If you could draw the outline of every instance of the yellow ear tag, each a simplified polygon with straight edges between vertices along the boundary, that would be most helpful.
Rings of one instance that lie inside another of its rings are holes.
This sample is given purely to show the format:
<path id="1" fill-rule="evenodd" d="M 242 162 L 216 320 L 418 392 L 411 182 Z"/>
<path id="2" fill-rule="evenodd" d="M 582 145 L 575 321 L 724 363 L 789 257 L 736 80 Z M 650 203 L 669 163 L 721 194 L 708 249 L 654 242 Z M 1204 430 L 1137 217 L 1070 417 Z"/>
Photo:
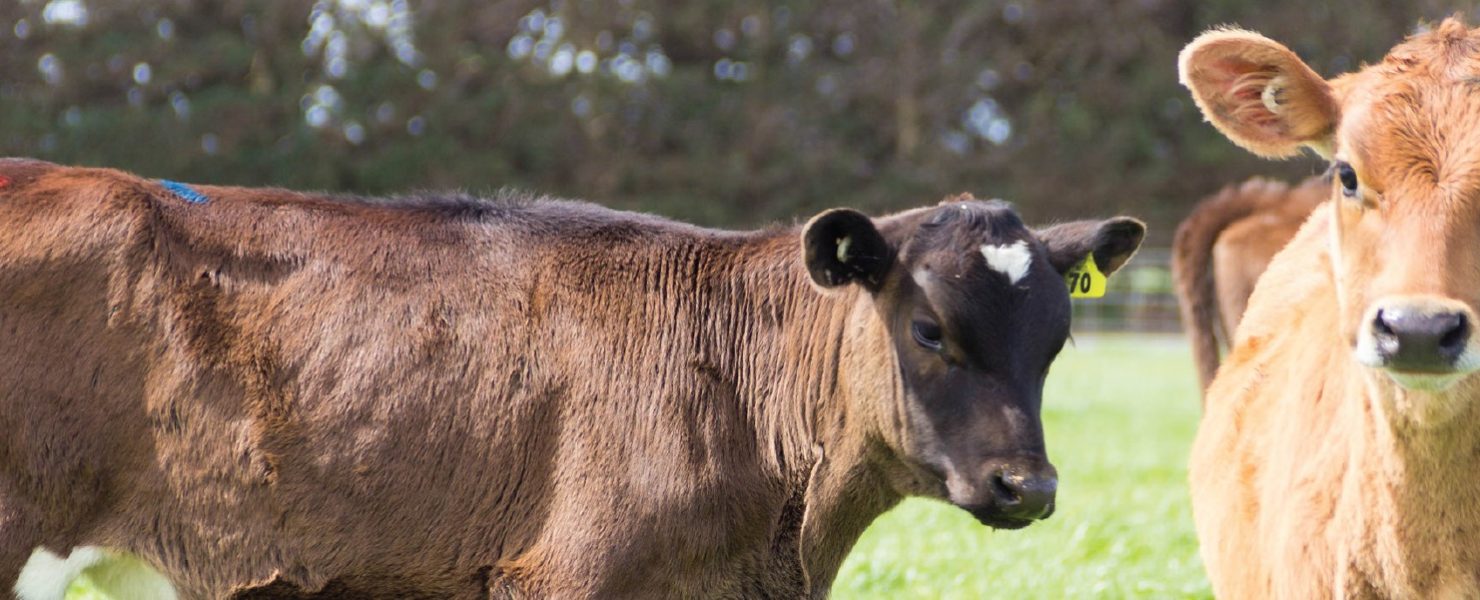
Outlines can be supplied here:
<path id="1" fill-rule="evenodd" d="M 1080 263 L 1069 270 L 1065 275 L 1065 280 L 1069 290 L 1071 298 L 1099 298 L 1104 296 L 1106 292 L 1107 277 L 1098 269 L 1091 251 Z"/>

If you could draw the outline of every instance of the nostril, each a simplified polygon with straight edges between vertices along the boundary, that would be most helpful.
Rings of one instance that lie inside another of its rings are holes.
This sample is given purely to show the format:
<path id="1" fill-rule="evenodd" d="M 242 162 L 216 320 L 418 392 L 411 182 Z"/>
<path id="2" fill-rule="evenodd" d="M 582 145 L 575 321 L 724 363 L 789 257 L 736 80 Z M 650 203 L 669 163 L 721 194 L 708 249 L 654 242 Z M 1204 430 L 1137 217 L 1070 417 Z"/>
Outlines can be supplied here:
<path id="1" fill-rule="evenodd" d="M 1021 495 L 1017 490 L 1006 481 L 1005 474 L 999 471 L 993 474 L 991 478 L 991 483 L 994 495 L 999 503 L 1004 506 L 1012 506 L 1021 502 Z"/>
<path id="2" fill-rule="evenodd" d="M 996 508 L 1004 514 L 1015 518 L 1035 520 L 1045 518 L 1053 512 L 1057 485 L 1057 479 L 1053 476 L 1030 475 L 1014 472 L 1010 471 L 995 473 L 991 479 Z"/>
<path id="3" fill-rule="evenodd" d="M 1373 332 L 1382 336 L 1392 336 L 1396 335 L 1392 327 L 1386 320 L 1386 314 L 1384 310 L 1379 309 L 1376 313 L 1373 324 Z"/>
<path id="4" fill-rule="evenodd" d="M 1389 306 L 1377 310 L 1370 326 L 1374 347 L 1383 367 L 1398 371 L 1443 372 L 1453 369 L 1456 361 L 1467 347 L 1470 334 L 1470 326 L 1467 313 L 1461 310 L 1439 310 L 1421 304 L 1412 306 Z"/>
<path id="5" fill-rule="evenodd" d="M 1453 314 L 1452 322 L 1448 324 L 1446 332 L 1440 340 L 1440 349 L 1447 353 L 1456 354 L 1466 345 L 1469 332 L 1469 326 L 1466 317 L 1462 314 Z"/>

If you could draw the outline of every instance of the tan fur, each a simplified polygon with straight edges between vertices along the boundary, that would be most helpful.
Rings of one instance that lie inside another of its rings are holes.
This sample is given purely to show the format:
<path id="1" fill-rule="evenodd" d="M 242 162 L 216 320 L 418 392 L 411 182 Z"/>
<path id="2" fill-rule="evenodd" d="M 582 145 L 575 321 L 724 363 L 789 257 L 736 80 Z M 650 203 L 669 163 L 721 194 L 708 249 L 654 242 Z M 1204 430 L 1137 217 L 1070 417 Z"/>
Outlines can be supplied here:
<path id="1" fill-rule="evenodd" d="M 1239 185 L 1231 185 L 1202 201 L 1179 226 L 1174 237 L 1171 268 L 1183 324 L 1191 344 L 1195 364 L 1204 390 L 1211 382 L 1219 363 L 1219 339 L 1231 341 L 1254 285 L 1276 253 L 1285 246 L 1314 208 L 1328 197 L 1331 184 L 1322 177 L 1312 177 L 1293 188 L 1282 182 L 1255 177 Z"/>
<path id="2" fill-rule="evenodd" d="M 1452 19 L 1397 46 L 1384 61 L 1330 83 L 1342 117 L 1327 143 L 1336 158 L 1350 162 L 1362 183 L 1360 199 L 1344 198 L 1333 184 L 1331 204 L 1315 213 L 1259 280 L 1240 326 L 1234 348 L 1207 393 L 1206 409 L 1189 464 L 1195 515 L 1204 561 L 1220 598 L 1468 598 L 1480 596 L 1480 433 L 1480 378 L 1470 375 L 1450 387 L 1432 391 L 1402 387 L 1383 371 L 1356 362 L 1352 349 L 1376 302 L 1391 298 L 1434 299 L 1464 307 L 1472 316 L 1480 301 L 1480 82 L 1480 32 Z M 1263 142 L 1265 150 L 1311 142 L 1301 134 L 1286 132 Z M 1247 38 L 1229 53 L 1264 52 L 1268 42 Z M 1246 125 L 1219 126 L 1236 141 Z"/>
<path id="3" fill-rule="evenodd" d="M 946 484 L 905 451 L 941 441 L 912 432 L 888 312 L 857 284 L 817 294 L 802 260 L 799 227 L 728 233 L 561 200 L 390 207 L 281 190 L 199 186 L 208 203 L 188 204 L 152 181 L 115 171 L 0 159 L 11 185 L 0 190 L 0 491 L 0 595 L 6 595 L 36 547 L 63 556 L 82 545 L 135 556 L 162 572 L 185 598 L 348 597 L 421 598 L 822 597 L 852 544 L 871 520 L 909 493 L 944 497 Z M 1133 252 L 1145 228 L 1123 218 L 1102 239 L 1059 257 L 1048 233 L 1033 278 L 1036 306 L 1057 298 L 1067 336 L 1068 294 L 1050 261 L 1074 262 L 1093 249 L 1115 267 Z M 1011 443 L 1015 464 L 1046 463 L 1036 412 L 1019 424 L 999 419 L 974 426 Z M 878 220 L 887 235 L 912 231 L 932 213 L 926 208 Z M 876 296 L 906 293 L 909 275 L 892 271 Z M 968 437 L 970 460 L 994 458 L 993 440 Z M 976 413 L 997 414 L 987 398 L 963 398 Z M 1007 212 L 975 203 L 958 210 Z"/>

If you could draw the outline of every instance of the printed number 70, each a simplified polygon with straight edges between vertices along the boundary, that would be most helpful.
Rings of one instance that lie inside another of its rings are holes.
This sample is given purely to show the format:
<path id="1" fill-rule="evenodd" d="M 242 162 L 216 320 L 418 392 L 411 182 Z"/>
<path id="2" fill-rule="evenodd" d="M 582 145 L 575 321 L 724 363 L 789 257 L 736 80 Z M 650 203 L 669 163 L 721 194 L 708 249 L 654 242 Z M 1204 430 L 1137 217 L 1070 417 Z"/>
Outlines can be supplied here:
<path id="1" fill-rule="evenodd" d="M 1081 293 L 1086 293 L 1090 292 L 1092 283 L 1091 278 L 1088 274 L 1078 272 L 1070 273 L 1070 284 L 1069 286 L 1071 291 L 1077 291 Z"/>

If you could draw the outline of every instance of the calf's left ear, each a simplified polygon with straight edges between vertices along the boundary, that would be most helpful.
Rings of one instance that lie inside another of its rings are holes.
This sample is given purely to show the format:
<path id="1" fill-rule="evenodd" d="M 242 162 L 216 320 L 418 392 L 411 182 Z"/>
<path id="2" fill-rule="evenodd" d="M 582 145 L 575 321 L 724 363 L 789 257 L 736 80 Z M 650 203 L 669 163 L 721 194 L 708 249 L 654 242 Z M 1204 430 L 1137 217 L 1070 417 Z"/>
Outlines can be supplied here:
<path id="1" fill-rule="evenodd" d="M 1049 261 L 1058 272 L 1064 273 L 1085 259 L 1086 255 L 1093 253 L 1095 262 L 1101 272 L 1107 275 L 1119 269 L 1134 255 L 1144 238 L 1146 228 L 1144 222 L 1128 217 L 1115 217 L 1101 221 L 1089 220 L 1061 224 L 1037 231 L 1037 235 L 1047 248 Z"/>
<path id="2" fill-rule="evenodd" d="M 820 287 L 831 288 L 857 282 L 871 290 L 876 290 L 881 283 L 892 261 L 893 252 L 872 221 L 866 215 L 851 209 L 830 209 L 812 218 L 803 229 L 802 241 L 805 264 L 812 279 Z"/>

